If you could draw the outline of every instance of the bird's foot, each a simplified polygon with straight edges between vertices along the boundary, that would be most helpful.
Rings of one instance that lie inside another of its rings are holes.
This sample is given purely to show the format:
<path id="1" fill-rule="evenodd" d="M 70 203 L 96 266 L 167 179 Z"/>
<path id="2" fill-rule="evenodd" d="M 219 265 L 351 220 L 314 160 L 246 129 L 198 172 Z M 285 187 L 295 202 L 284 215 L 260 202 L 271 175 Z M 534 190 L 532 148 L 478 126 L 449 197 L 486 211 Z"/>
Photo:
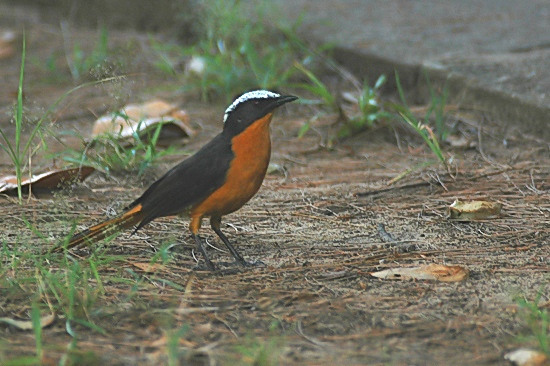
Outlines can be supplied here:
<path id="1" fill-rule="evenodd" d="M 232 262 L 218 262 L 219 265 L 223 267 L 232 267 L 239 266 L 244 268 L 259 267 L 266 267 L 266 264 L 261 261 L 259 261 L 249 262 L 244 260 L 240 261 L 241 260 L 236 260 Z"/>
<path id="2" fill-rule="evenodd" d="M 253 262 L 249 262 L 244 260 L 240 261 L 238 261 L 234 262 L 244 267 L 266 267 L 267 265 L 263 262 L 259 260 Z"/>
<path id="3" fill-rule="evenodd" d="M 198 264 L 193 267 L 193 270 L 198 271 L 204 271 L 217 272 L 218 270 L 218 268 L 210 261 L 207 262 L 203 263 L 196 263 Z"/>

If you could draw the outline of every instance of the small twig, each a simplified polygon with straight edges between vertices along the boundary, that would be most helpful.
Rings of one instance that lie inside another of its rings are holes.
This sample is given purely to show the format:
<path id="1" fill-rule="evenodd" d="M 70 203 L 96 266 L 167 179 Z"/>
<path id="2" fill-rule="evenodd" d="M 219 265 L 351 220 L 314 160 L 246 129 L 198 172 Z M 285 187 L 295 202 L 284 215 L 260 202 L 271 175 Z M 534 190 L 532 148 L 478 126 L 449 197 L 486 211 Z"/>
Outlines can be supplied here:
<path id="1" fill-rule="evenodd" d="M 387 188 L 384 188 L 376 190 L 364 192 L 359 192 L 355 194 L 356 196 L 360 197 L 373 195 L 381 193 L 389 192 L 389 191 L 405 189 L 414 188 L 425 186 L 428 186 L 432 184 L 431 182 L 424 181 L 420 182 L 419 182 L 407 184 L 400 186 L 391 187 Z"/>
<path id="2" fill-rule="evenodd" d="M 238 226 L 231 223 L 227 223 L 225 224 L 235 230 L 236 234 L 237 232 L 238 234 L 239 230 L 247 232 L 248 231 L 245 227 L 241 226 Z"/>
<path id="3" fill-rule="evenodd" d="M 379 236 L 383 242 L 389 243 L 391 244 L 391 248 L 400 253 L 410 252 L 416 248 L 416 245 L 405 242 L 399 241 L 393 238 L 393 236 L 385 230 L 384 224 L 378 222 L 377 229 Z"/>
<path id="4" fill-rule="evenodd" d="M 504 173 L 503 172 L 503 177 L 518 190 L 523 197 L 527 196 L 526 195 L 516 184 L 509 176 L 508 174 Z"/>
<path id="5" fill-rule="evenodd" d="M 208 246 L 214 249 L 215 250 L 216 250 L 223 253 L 228 253 L 227 251 L 217 247 L 209 243 L 208 237 L 207 239 L 206 237 L 205 241 L 207 245 Z"/>
<path id="6" fill-rule="evenodd" d="M 403 151 L 402 147 L 398 130 L 394 127 L 393 128 L 393 129 L 396 141 L 396 144 L 400 152 L 403 153 Z"/>
<path id="7" fill-rule="evenodd" d="M 366 212 L 367 210 L 364 208 L 358 206 L 352 203 L 348 203 L 348 207 L 349 206 L 362 212 Z"/>
<path id="8" fill-rule="evenodd" d="M 381 223 L 378 223 L 377 225 L 377 229 L 380 239 L 384 242 L 395 242 L 395 240 L 385 229 L 385 225 Z"/>
<path id="9" fill-rule="evenodd" d="M 191 250 L 193 251 L 191 251 L 193 259 L 198 263 L 199 261 L 195 255 L 194 249 Z"/>
<path id="10" fill-rule="evenodd" d="M 300 161 L 294 158 L 289 155 L 284 155 L 283 158 L 284 159 L 288 161 L 296 164 L 302 166 L 307 166 L 307 162 Z"/>
<path id="11" fill-rule="evenodd" d="M 324 342 L 320 341 L 308 336 L 303 333 L 302 325 L 301 321 L 298 321 L 296 325 L 295 332 L 309 342 L 315 346 L 323 348 L 327 346 L 328 345 Z"/>
<path id="12" fill-rule="evenodd" d="M 230 326 L 226 321 L 222 319 L 216 314 L 215 317 L 215 319 L 221 322 L 232 334 L 236 339 L 239 339 L 239 336 L 237 334 Z"/>
<path id="13" fill-rule="evenodd" d="M 422 181 L 403 185 L 379 189 L 371 191 L 361 192 L 355 193 L 355 197 L 356 196 L 360 197 L 373 195 L 388 192 L 394 190 L 398 190 L 405 189 L 414 188 L 432 185 L 434 183 L 430 181 Z M 489 172 L 474 176 L 468 176 L 464 175 L 463 177 L 468 180 L 471 181 L 496 175 L 505 173 L 505 172 L 513 170 L 522 170 L 527 169 L 521 164 L 517 164 L 521 166 L 501 166 L 501 169 L 494 171 Z M 452 177 L 449 173 L 445 173 L 442 177 L 448 176 Z M 447 181 L 440 178 L 440 182 L 447 182 Z M 455 182 L 460 182 L 460 180 L 455 180 Z"/>
<path id="14" fill-rule="evenodd" d="M 445 191 L 448 192 L 448 190 L 442 180 L 439 174 L 438 175 L 436 171 L 435 173 L 431 174 L 429 174 L 430 177 L 438 182 Z"/>
<path id="15" fill-rule="evenodd" d="M 494 166 L 497 166 L 501 168 L 505 168 L 509 166 L 501 164 L 500 164 L 491 159 L 487 156 L 485 154 L 483 149 L 481 129 L 479 127 L 477 131 L 478 139 L 478 147 L 481 157 L 482 155 L 483 160 L 490 164 Z"/>
<path id="16" fill-rule="evenodd" d="M 491 164 L 493 164 L 493 162 L 489 160 L 487 156 L 485 154 L 483 149 L 482 140 L 481 130 L 479 127 L 477 130 L 478 144 L 478 146 L 479 152 L 483 159 L 487 162 Z"/>
<path id="17" fill-rule="evenodd" d="M 536 185 L 534 181 L 533 173 L 533 169 L 530 169 L 529 173 L 531 181 L 531 185 L 525 185 L 527 189 L 538 195 L 542 194 L 546 193 L 545 192 L 536 188 Z"/>
<path id="18" fill-rule="evenodd" d="M 402 179 L 414 171 L 414 169 L 412 168 L 410 168 L 400 173 L 396 176 L 387 182 L 386 185 L 390 186 Z"/>

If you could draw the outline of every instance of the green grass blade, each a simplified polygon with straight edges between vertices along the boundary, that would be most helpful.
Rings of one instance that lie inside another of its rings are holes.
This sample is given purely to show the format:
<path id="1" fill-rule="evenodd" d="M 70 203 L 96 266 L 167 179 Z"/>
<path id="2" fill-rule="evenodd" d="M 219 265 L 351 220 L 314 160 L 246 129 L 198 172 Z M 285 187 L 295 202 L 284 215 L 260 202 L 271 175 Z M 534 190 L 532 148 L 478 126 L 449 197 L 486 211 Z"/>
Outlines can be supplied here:
<path id="1" fill-rule="evenodd" d="M 380 88 L 385 83 L 387 79 L 385 75 L 386 74 L 381 74 L 375 83 L 374 88 L 376 90 Z"/>
<path id="2" fill-rule="evenodd" d="M 15 152 L 14 147 L 11 143 L 7 136 L 6 136 L 4 132 L 0 127 L 0 134 L 4 140 L 5 142 L 5 144 L 0 144 L 0 146 L 8 155 L 12 161 L 15 157 Z"/>
<path id="3" fill-rule="evenodd" d="M 77 323 L 86 327 L 99 333 L 103 335 L 107 335 L 107 331 L 99 326 L 91 322 L 81 319 L 76 318 L 71 320 L 76 323 Z"/>
<path id="4" fill-rule="evenodd" d="M 446 160 L 442 152 L 435 135 L 431 135 L 422 127 L 420 123 L 416 123 L 404 113 L 400 112 L 400 114 L 404 121 L 412 127 L 422 138 L 428 146 L 437 157 L 442 164 L 446 165 Z"/>
<path id="5" fill-rule="evenodd" d="M 95 279 L 96 280 L 98 289 L 101 294 L 104 294 L 105 292 L 104 288 L 103 283 L 99 274 L 95 260 L 94 259 L 96 258 L 90 258 L 88 261 L 90 265 L 90 268 Z"/>
<path id="6" fill-rule="evenodd" d="M 21 184 L 22 178 L 21 163 L 22 163 L 20 147 L 22 127 L 23 99 L 23 86 L 24 72 L 26 53 L 26 37 L 24 32 L 23 38 L 21 62 L 16 109 L 15 118 L 16 129 L 15 130 L 15 154 L 13 155 L 12 160 L 15 166 L 16 174 L 17 186 L 18 200 L 21 205 L 22 202 L 22 189 Z"/>
<path id="7" fill-rule="evenodd" d="M 43 356 L 42 337 L 42 328 L 40 312 L 39 308 L 37 303 L 33 302 L 31 308 L 31 318 L 33 330 L 35 337 L 35 342 L 36 356 L 37 360 L 42 360 Z"/>
<path id="8" fill-rule="evenodd" d="M 17 358 L 10 360 L 3 360 L 3 366 L 33 366 L 40 365 L 40 360 L 39 360 L 34 356 L 25 356 Z"/>
<path id="9" fill-rule="evenodd" d="M 406 101 L 406 100 L 402 86 L 400 82 L 400 79 L 397 71 L 395 71 L 395 76 L 396 84 L 399 96 L 401 101 L 406 108 L 408 111 L 409 109 L 408 105 Z"/>
<path id="10" fill-rule="evenodd" d="M 51 114 L 54 109 L 66 98 L 71 94 L 83 88 L 90 86 L 101 84 L 112 81 L 117 80 L 124 78 L 124 76 L 116 76 L 98 80 L 89 82 L 81 84 L 77 86 L 62 94 L 54 103 L 50 105 L 48 109 L 44 112 L 31 132 L 29 139 L 23 151 L 24 155 L 28 152 L 33 139 L 39 131 L 41 127 L 47 116 Z"/>
<path id="11" fill-rule="evenodd" d="M 336 102 L 334 96 L 330 92 L 324 83 L 319 80 L 311 71 L 307 69 L 301 64 L 296 62 L 295 67 L 307 76 L 314 85 L 316 87 L 310 87 L 304 88 L 320 96 L 325 102 L 328 106 L 332 107 L 336 107 Z"/>

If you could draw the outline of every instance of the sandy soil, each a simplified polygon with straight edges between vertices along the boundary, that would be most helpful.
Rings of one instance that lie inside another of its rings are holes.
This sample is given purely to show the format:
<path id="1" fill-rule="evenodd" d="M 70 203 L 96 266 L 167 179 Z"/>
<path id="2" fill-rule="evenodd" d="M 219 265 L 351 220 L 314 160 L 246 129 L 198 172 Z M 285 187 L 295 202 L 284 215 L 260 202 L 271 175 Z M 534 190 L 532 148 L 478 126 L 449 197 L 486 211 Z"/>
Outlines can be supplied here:
<path id="1" fill-rule="evenodd" d="M 502 364 L 503 354 L 521 344 L 534 345 L 529 339 L 520 343 L 518 335 L 529 334 L 514 299 L 518 294 L 532 300 L 542 290 L 542 303 L 548 304 L 550 220 L 550 157 L 548 143 L 526 135 L 509 134 L 479 112 L 462 112 L 455 115 L 459 129 L 477 144 L 476 148 L 465 150 L 444 146 L 446 153 L 453 156 L 453 169 L 449 172 L 436 165 L 414 171 L 392 185 L 386 184 L 401 173 L 434 159 L 418 139 L 405 130 L 382 127 L 359 134 L 328 151 L 318 144 L 331 119 L 330 115 L 301 139 L 296 138 L 300 126 L 315 112 L 308 106 L 292 105 L 278 113 L 273 121 L 273 162 L 280 168 L 268 175 L 258 195 L 240 211 L 226 217 L 224 230 L 247 260 L 262 260 L 264 267 L 241 269 L 223 264 L 232 260 L 228 254 L 209 247 L 210 257 L 224 269 L 219 273 L 194 270 L 193 242 L 187 232 L 187 220 L 169 218 L 156 221 L 134 236 L 125 234 L 92 250 L 100 260 L 99 277 L 86 280 L 92 288 L 102 288 L 90 302 L 89 313 L 78 314 L 106 331 L 102 333 L 75 323 L 77 348 L 71 354 L 83 364 L 166 364 L 173 330 L 183 328 L 179 343 L 181 364 L 252 364 L 260 350 L 267 356 L 265 363 L 294 364 Z M 51 239 L 64 235 L 77 220 L 79 227 L 97 222 L 128 204 L 151 182 L 182 157 L 170 155 L 141 178 L 130 175 L 93 174 L 84 184 L 16 206 L 12 198 L 0 197 L 0 243 L 9 248 L 18 245 L 22 260 L 47 247 Z M 161 76 L 151 65 L 152 53 L 143 34 L 112 34 L 121 51 L 129 53 L 124 71 L 133 74 L 123 81 L 83 89 L 62 102 L 56 110 L 53 131 L 75 131 L 87 135 L 95 116 L 126 103 L 160 96 L 187 109 L 200 134 L 184 147 L 193 152 L 221 129 L 222 103 L 205 104 L 179 90 L 172 79 Z M 63 40 L 55 27 L 37 25 L 28 30 L 28 62 L 25 92 L 26 116 L 39 116 L 57 97 L 75 85 L 63 65 Z M 395 281 L 376 279 L 369 274 L 380 269 L 417 266 L 431 263 L 459 265 L 470 271 L 469 279 L 455 283 L 432 281 Z M 456 198 L 497 201 L 503 205 L 501 218 L 471 222 L 457 222 L 447 219 L 446 209 Z M 0 98 L 1 126 L 11 133 L 8 123 L 17 84 L 19 56 L 0 61 Z M 0 317 L 29 318 L 30 299 L 37 291 L 35 285 L 0 288 Z M 34 335 L 0 323 L 0 354 L 5 359 L 34 353 Z M 63 313 L 44 331 L 45 363 L 58 363 L 73 338 L 67 332 Z M 86 39 L 96 39 L 96 32 L 76 31 L 71 35 L 86 47 Z M 43 65 L 54 54 L 61 75 L 53 75 Z M 9 174 L 12 170 L 4 154 L 0 154 L 0 173 Z M 152 270 L 143 266 L 165 255 L 170 259 Z M 223 248 L 210 230 L 201 232 L 216 248 Z M 42 154 L 34 159 L 37 167 L 51 165 L 52 161 Z M 85 265 L 90 249 L 76 250 L 75 257 Z M 49 239 L 42 240 L 25 225 L 24 218 Z M 378 229 L 381 223 L 396 241 L 388 243 Z M 79 142 L 64 136 L 61 141 L 75 147 Z M 50 150 L 61 150 L 59 143 L 51 141 Z M 2 263 L 11 263 L 3 250 Z M 51 264 L 51 271 L 59 271 L 58 264 Z M 30 275 L 34 269 L 23 265 Z M 16 278 L 22 274 L 6 273 Z"/>

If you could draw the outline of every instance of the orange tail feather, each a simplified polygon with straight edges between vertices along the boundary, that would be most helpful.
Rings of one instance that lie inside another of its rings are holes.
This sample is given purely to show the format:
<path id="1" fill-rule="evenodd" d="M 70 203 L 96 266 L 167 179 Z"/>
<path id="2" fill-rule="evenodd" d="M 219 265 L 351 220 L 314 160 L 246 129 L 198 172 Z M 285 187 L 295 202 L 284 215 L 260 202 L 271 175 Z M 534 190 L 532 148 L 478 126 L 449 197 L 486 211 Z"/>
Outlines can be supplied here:
<path id="1" fill-rule="evenodd" d="M 100 223 L 82 231 L 72 236 L 65 248 L 69 249 L 84 243 L 95 242 L 105 238 L 123 229 L 129 228 L 135 225 L 141 221 L 143 217 L 143 213 L 141 211 L 142 205 L 137 205 L 137 206 L 115 218 Z M 54 249 L 57 252 L 62 250 L 62 246 Z"/>

